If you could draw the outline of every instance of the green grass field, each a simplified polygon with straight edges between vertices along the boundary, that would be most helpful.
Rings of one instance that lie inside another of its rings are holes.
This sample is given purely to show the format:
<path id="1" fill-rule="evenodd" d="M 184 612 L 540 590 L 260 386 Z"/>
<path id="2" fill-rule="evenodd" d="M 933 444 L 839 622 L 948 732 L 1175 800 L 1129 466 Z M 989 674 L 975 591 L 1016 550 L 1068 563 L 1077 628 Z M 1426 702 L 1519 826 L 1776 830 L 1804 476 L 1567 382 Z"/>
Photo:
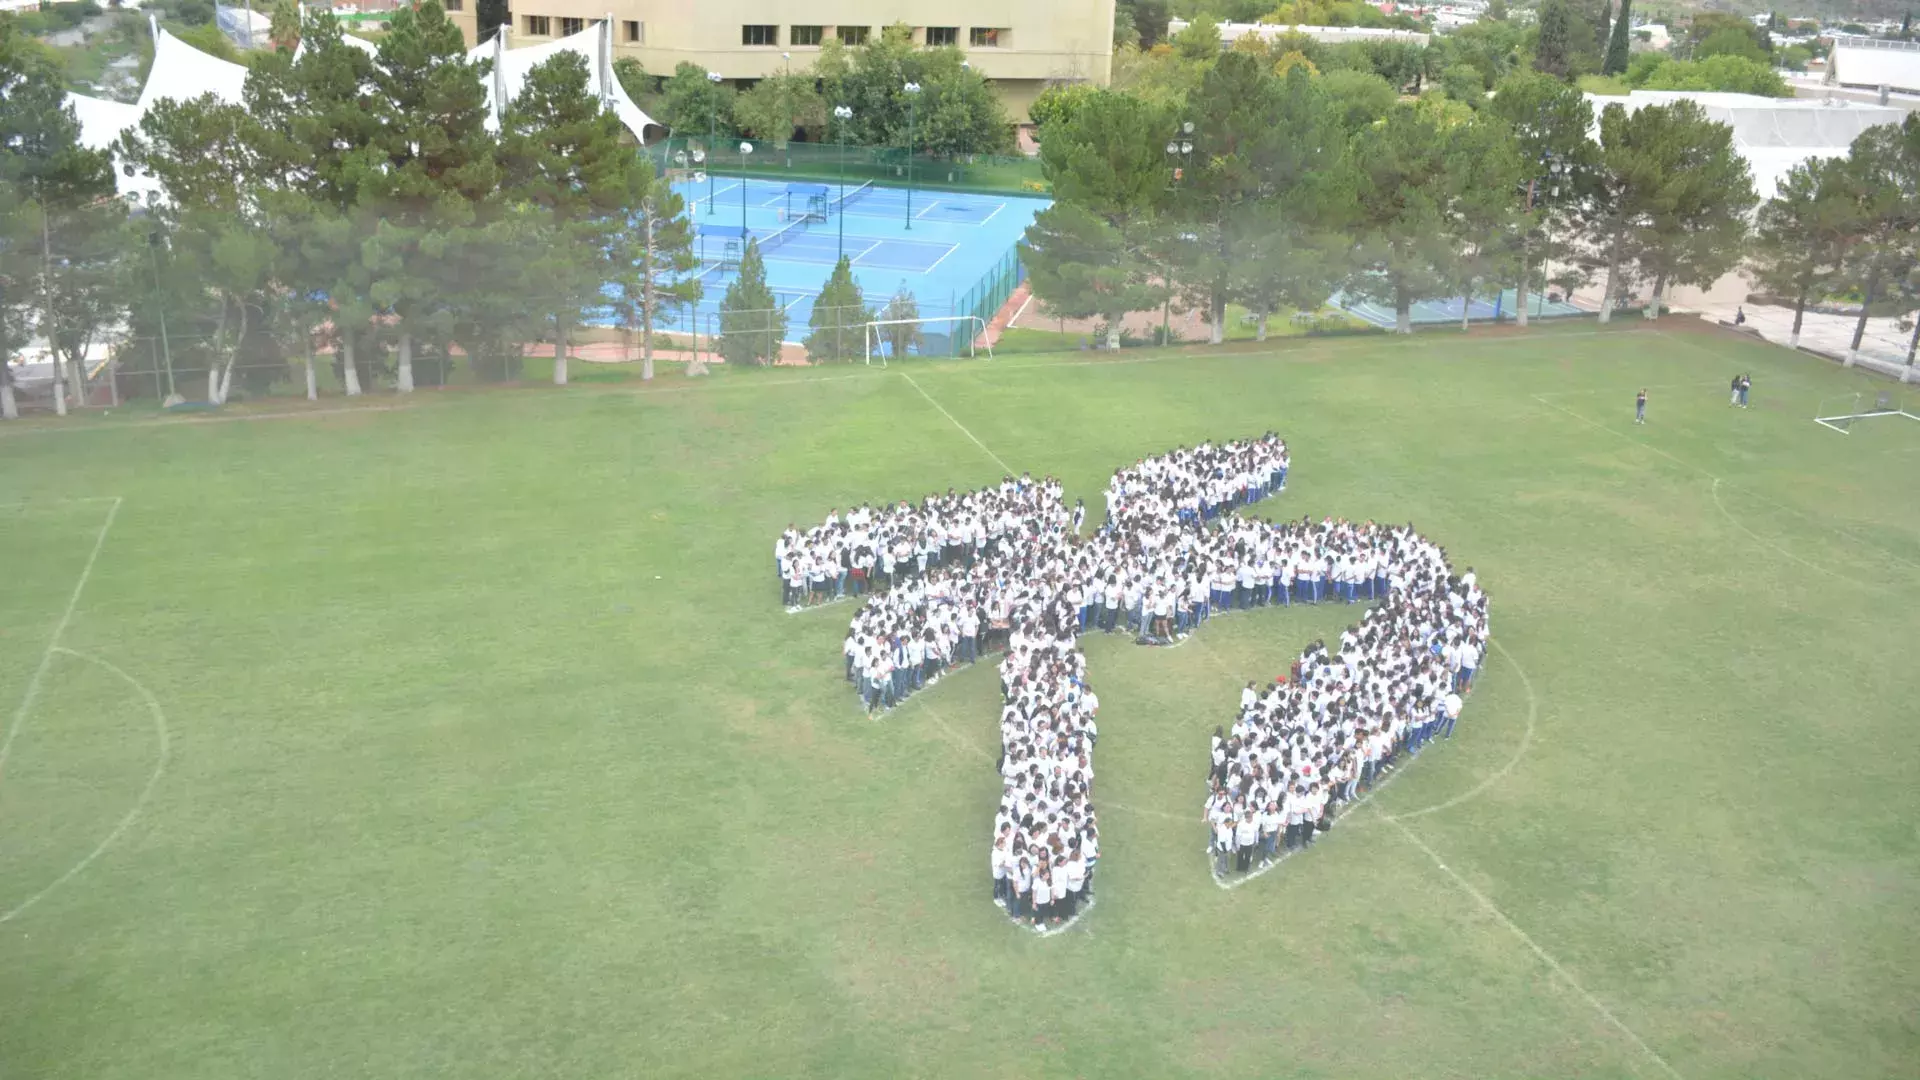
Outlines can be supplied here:
<path id="1" fill-rule="evenodd" d="M 1877 419 L 1843 436 L 1810 423 L 1819 399 L 1872 383 L 1810 359 L 1688 325 L 1295 341 L 1255 350 L 1048 356 L 879 370 L 723 371 L 711 379 L 437 394 L 250 422 L 88 416 L 0 430 L 0 718 L 15 728 L 0 783 L 0 1077 L 602 1077 L 1911 1077 L 1920 1066 L 1920 740 L 1914 733 L 1920 600 L 1920 424 Z M 1279 873 L 1225 893 L 1207 875 L 1200 827 L 1206 732 L 1229 719 L 1240 684 L 1273 675 L 1350 612 L 1263 612 L 1211 623 L 1184 648 L 1152 651 L 1098 636 L 1087 647 L 1101 701 L 1099 905 L 1071 932 L 1045 939 L 1014 929 L 987 900 L 996 682 L 982 664 L 872 722 L 839 677 L 847 605 L 784 615 L 769 564 L 777 530 L 853 502 L 989 482 L 1010 467 L 1057 474 L 1091 505 L 1113 467 L 1182 442 L 1271 429 L 1289 438 L 1296 467 L 1273 513 L 1411 519 L 1490 589 L 1497 644 L 1457 736 Z M 1755 408 L 1730 410 L 1724 386 L 1736 370 L 1754 372 Z M 1631 424 L 1633 393 L 1651 386 L 1650 425 Z"/>

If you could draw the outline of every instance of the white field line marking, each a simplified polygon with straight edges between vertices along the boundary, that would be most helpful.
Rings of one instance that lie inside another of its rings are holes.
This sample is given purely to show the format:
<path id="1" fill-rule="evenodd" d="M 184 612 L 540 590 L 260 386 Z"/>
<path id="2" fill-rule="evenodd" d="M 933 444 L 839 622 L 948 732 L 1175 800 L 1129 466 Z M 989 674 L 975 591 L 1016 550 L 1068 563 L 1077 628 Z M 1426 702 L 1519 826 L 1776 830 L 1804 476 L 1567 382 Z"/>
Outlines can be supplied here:
<path id="1" fill-rule="evenodd" d="M 1726 520 L 1757 543 L 1798 564 L 1856 586 L 1877 591 L 1880 586 L 1860 580 L 1799 556 L 1775 542 L 1757 534 L 1728 511 L 1718 493 L 1720 480 L 1715 478 L 1711 488 L 1712 500 Z"/>
<path id="2" fill-rule="evenodd" d="M 1663 1058 L 1569 973 L 1566 969 L 1498 908 L 1491 900 L 1450 867 L 1401 820 L 1388 816 L 1387 821 L 1394 826 L 1414 845 L 1429 857 L 1448 877 L 1517 938 L 1558 976 L 1585 999 L 1609 1024 L 1625 1036 L 1667 1075 L 1680 1080 L 1680 1074 Z"/>
<path id="3" fill-rule="evenodd" d="M 95 862 L 129 827 L 145 807 L 163 774 L 170 757 L 170 735 L 164 712 L 154 695 L 141 683 L 119 667 L 101 658 L 62 647 L 54 647 L 56 651 L 102 667 L 126 682 L 142 697 L 154 719 L 159 751 L 154 767 L 134 804 L 109 833 L 92 851 L 57 879 L 10 910 L 0 915 L 0 924 L 5 924 L 26 911 Z"/>
<path id="4" fill-rule="evenodd" d="M 1538 393 L 1529 395 L 1540 404 L 1666 458 L 1683 467 L 1716 481 L 1720 479 L 1716 474 L 1694 463 L 1681 458 L 1653 444 L 1636 439 L 1613 428 L 1549 401 Z M 1811 513 L 1767 498 L 1749 489 L 1742 489 L 1759 501 L 1794 514 L 1823 527 L 1839 535 L 1844 536 L 1896 563 L 1920 571 L 1920 564 L 1900 556 L 1844 528 Z"/>
<path id="5" fill-rule="evenodd" d="M 1004 470 L 1006 475 L 1011 475 L 1016 471 L 989 448 L 923 389 L 912 376 L 903 371 L 898 373 L 915 388 L 918 393 L 930 403 Z"/>
<path id="6" fill-rule="evenodd" d="M 1205 821 L 1195 816 L 1185 816 L 1148 808 L 1134 807 L 1114 801 L 1100 801 L 1095 804 L 1097 808 L 1117 809 L 1127 814 L 1139 814 L 1179 822 L 1204 828 Z"/>
<path id="7" fill-rule="evenodd" d="M 42 681 L 60 644 L 60 640 L 74 613 L 79 598 L 89 579 L 122 503 L 121 497 L 114 497 L 98 535 L 63 611 L 36 667 L 29 679 L 22 700 L 14 712 L 4 739 L 0 741 L 0 777 L 4 777 L 4 769 L 11 748 L 38 695 Z"/>
<path id="8" fill-rule="evenodd" d="M 949 245 L 944 253 L 932 264 L 920 273 L 927 274 L 931 274 L 945 259 L 958 250 L 958 245 Z"/>
<path id="9" fill-rule="evenodd" d="M 993 762 L 993 757 L 962 736 L 950 725 L 929 704 L 924 711 L 937 727 L 946 735 L 949 742 L 977 758 L 984 761 Z"/>
<path id="10" fill-rule="evenodd" d="M 864 599 L 864 596 L 858 597 L 850 593 L 844 596 L 816 603 L 786 608 L 785 613 L 791 615 L 805 614 L 810 612 L 829 608 L 858 599 Z"/>
<path id="11" fill-rule="evenodd" d="M 860 260 L 880 247 L 886 241 L 873 241 L 868 247 L 850 258 L 850 265 L 855 265 L 859 264 Z"/>
<path id="12" fill-rule="evenodd" d="M 1279 856 L 1265 866 L 1255 868 L 1226 881 L 1213 872 L 1216 856 L 1209 846 L 1206 852 L 1209 876 L 1217 887 L 1224 891 L 1230 891 L 1248 884 L 1274 870 L 1294 855 L 1309 849 L 1304 845 L 1291 851 L 1283 850 Z M 1338 815 L 1335 822 L 1344 822 L 1412 768 L 1417 761 L 1417 756 L 1406 756 L 1399 766 L 1389 775 L 1375 784 L 1371 789 L 1354 800 Z"/>
<path id="13" fill-rule="evenodd" d="M 1525 670 L 1497 638 L 1490 643 L 1514 669 L 1520 678 L 1527 697 L 1526 727 L 1514 753 L 1507 762 L 1467 791 L 1443 802 L 1426 807 L 1390 815 L 1381 815 L 1392 819 L 1410 819 L 1447 810 L 1477 797 L 1511 772 L 1527 753 L 1536 731 L 1538 702 L 1535 690 Z"/>
<path id="14" fill-rule="evenodd" d="M 1009 321 L 1006 328 L 1010 329 L 1016 327 L 1020 318 L 1024 315 L 1034 298 L 1031 290 L 1029 290 L 1029 294 L 1022 304 Z"/>
<path id="15" fill-rule="evenodd" d="M 982 227 L 992 220 L 998 213 L 1005 209 L 1008 204 L 1003 201 L 996 202 L 995 207 L 987 216 L 977 223 L 975 227 Z"/>
<path id="16" fill-rule="evenodd" d="M 1718 387 L 1724 390 L 1727 381 L 1717 379 L 1710 381 L 1698 380 L 1694 381 L 1662 384 L 1646 384 L 1645 389 L 1695 389 L 1707 387 Z M 1542 392 L 1533 396 L 1540 397 L 1552 397 L 1582 394 L 1615 394 L 1620 392 L 1618 388 L 1590 388 L 1582 389 Z"/>
<path id="17" fill-rule="evenodd" d="M 913 216 L 916 220 L 922 218 L 928 213 L 932 212 L 933 209 L 940 205 L 942 200 L 935 199 L 921 211 Z"/>

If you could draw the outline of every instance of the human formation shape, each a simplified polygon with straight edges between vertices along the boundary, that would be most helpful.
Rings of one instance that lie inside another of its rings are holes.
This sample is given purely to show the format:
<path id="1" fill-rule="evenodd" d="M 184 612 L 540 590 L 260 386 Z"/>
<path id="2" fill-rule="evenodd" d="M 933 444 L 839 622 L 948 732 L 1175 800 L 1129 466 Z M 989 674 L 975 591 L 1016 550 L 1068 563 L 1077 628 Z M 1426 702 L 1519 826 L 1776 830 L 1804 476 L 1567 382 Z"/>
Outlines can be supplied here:
<path id="1" fill-rule="evenodd" d="M 1059 481 L 1022 475 L 979 490 L 832 512 L 806 531 L 790 526 L 775 543 L 776 571 L 789 610 L 846 597 L 860 601 L 843 647 L 845 673 L 869 713 L 892 708 L 952 670 L 999 650 L 1002 795 L 992 830 L 989 864 L 994 900 L 1023 925 L 1056 928 L 1091 903 L 1100 842 L 1093 798 L 1098 707 L 1078 636 L 1126 630 L 1144 644 L 1174 644 L 1223 611 L 1299 603 L 1366 604 L 1364 615 L 1332 646 L 1315 641 L 1283 679 L 1245 689 L 1231 729 L 1214 729 L 1205 813 L 1216 875 L 1224 879 L 1308 844 L 1346 802 L 1434 738 L 1449 736 L 1488 638 L 1487 598 L 1470 571 L 1456 578 L 1440 548 L 1410 527 L 1333 519 L 1269 522 L 1236 511 L 1285 488 L 1290 461 L 1286 444 L 1271 432 L 1258 438 L 1185 447 L 1116 470 L 1105 493 L 1106 519 L 1088 534 L 1083 504 L 1068 505 Z"/>

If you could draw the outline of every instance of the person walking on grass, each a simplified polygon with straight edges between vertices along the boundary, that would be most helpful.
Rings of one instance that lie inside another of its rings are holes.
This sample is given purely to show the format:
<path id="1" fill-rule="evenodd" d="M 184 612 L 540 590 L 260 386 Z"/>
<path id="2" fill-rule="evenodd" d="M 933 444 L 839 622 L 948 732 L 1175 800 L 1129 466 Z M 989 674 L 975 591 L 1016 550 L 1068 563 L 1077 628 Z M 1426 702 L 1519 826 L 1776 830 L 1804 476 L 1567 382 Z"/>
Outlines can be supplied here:
<path id="1" fill-rule="evenodd" d="M 1752 383 L 1750 374 L 1743 373 L 1739 378 L 1737 389 L 1737 399 L 1740 407 L 1746 409 L 1749 405 L 1749 395 Z"/>
<path id="2" fill-rule="evenodd" d="M 1645 424 L 1645 417 L 1648 397 L 1646 388 L 1640 388 L 1636 398 L 1636 407 L 1635 424 Z"/>

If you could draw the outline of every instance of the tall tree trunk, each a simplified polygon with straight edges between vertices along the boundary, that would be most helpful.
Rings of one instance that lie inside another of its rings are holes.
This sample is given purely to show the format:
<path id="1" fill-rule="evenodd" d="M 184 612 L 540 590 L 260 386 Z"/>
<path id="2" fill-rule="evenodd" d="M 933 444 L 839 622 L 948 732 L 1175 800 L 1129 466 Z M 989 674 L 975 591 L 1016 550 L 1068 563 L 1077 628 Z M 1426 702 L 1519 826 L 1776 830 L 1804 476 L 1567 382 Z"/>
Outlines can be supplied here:
<path id="1" fill-rule="evenodd" d="M 0 419 L 9 420 L 18 420 L 18 409 L 11 377 L 4 372 L 0 372 Z"/>
<path id="2" fill-rule="evenodd" d="M 1216 285 L 1209 299 L 1209 312 L 1211 317 L 1210 344 L 1219 345 L 1224 342 L 1225 325 L 1227 314 L 1226 284 L 1223 279 Z"/>
<path id="3" fill-rule="evenodd" d="M 645 209 L 645 240 L 642 256 L 643 273 L 641 315 L 642 347 L 642 381 L 652 381 L 654 374 L 653 339 L 652 335 L 655 295 L 654 268 L 655 220 L 650 200 Z"/>
<path id="4" fill-rule="evenodd" d="M 1105 348 L 1109 351 L 1118 351 L 1121 347 L 1121 333 L 1124 312 L 1111 312 L 1107 314 Z"/>
<path id="5" fill-rule="evenodd" d="M 79 408 L 85 408 L 91 404 L 90 384 L 87 372 L 86 343 L 77 347 L 78 356 L 72 360 L 74 391 L 74 405 Z"/>
<path id="6" fill-rule="evenodd" d="M 1850 367 L 1857 363 L 1859 356 L 1859 351 L 1867 324 L 1869 307 L 1873 298 L 1880 272 L 1879 260 L 1875 258 L 1870 264 L 1870 268 L 1864 292 L 1861 310 L 1844 364 Z"/>
<path id="7" fill-rule="evenodd" d="M 397 391 L 401 393 L 412 393 L 415 388 L 412 363 L 412 337 L 409 330 L 403 330 L 399 337 L 396 375 L 397 379 Z"/>
<path id="8" fill-rule="evenodd" d="M 357 369 L 354 334 L 349 332 L 340 336 L 340 344 L 343 362 L 343 378 L 346 397 L 361 396 L 362 390 Z"/>
<path id="9" fill-rule="evenodd" d="M 218 403 L 224 405 L 230 396 L 233 373 L 237 365 L 237 361 L 249 324 L 249 318 L 243 298 L 237 305 L 239 316 L 239 327 L 221 377 Z"/>
<path id="10" fill-rule="evenodd" d="M 310 332 L 303 331 L 304 361 L 304 371 L 306 398 L 310 401 L 317 401 L 317 385 L 311 336 Z"/>
<path id="11" fill-rule="evenodd" d="M 1606 283 L 1604 287 L 1598 322 L 1603 325 L 1609 323 L 1615 300 L 1619 273 L 1620 238 L 1616 235 L 1609 249 Z"/>
<path id="12" fill-rule="evenodd" d="M 1914 332 L 1910 339 L 1906 361 L 1907 371 L 1903 372 L 1902 378 L 1903 382 L 1911 381 L 1909 377 L 1916 358 L 1916 351 L 1920 349 L 1920 312 L 1917 312 L 1914 319 L 1915 325 Z"/>
<path id="13" fill-rule="evenodd" d="M 1666 275 L 1664 271 L 1656 276 L 1650 302 L 1643 311 L 1643 319 L 1649 321 L 1656 320 L 1660 314 L 1663 294 L 1665 289 Z"/>
<path id="14" fill-rule="evenodd" d="M 1796 300 L 1794 319 L 1790 335 L 1790 348 L 1797 349 L 1799 345 L 1804 313 L 1807 301 L 1807 290 L 1803 287 Z"/>
<path id="15" fill-rule="evenodd" d="M 1461 326 L 1464 333 L 1470 329 L 1470 315 L 1471 293 L 1463 293 L 1463 314 Z"/>
<path id="16" fill-rule="evenodd" d="M 56 415 L 63 417 L 67 414 L 64 366 L 56 343 L 58 339 L 58 321 L 54 311 L 51 290 L 51 266 L 50 217 L 43 202 L 40 215 L 42 224 L 43 254 L 43 302 L 48 323 L 44 332 L 53 369 L 53 386 Z M 40 191 L 36 184 L 36 195 Z"/>
<path id="17" fill-rule="evenodd" d="M 1398 334 L 1411 334 L 1411 298 L 1404 285 L 1395 284 L 1395 327 L 1394 332 Z"/>
<path id="18" fill-rule="evenodd" d="M 1258 314 L 1256 337 L 1257 342 L 1266 342 L 1268 335 L 1270 313 L 1263 311 Z"/>
<path id="19" fill-rule="evenodd" d="M 568 325 L 562 316 L 555 314 L 555 330 L 553 382 L 556 386 L 564 386 L 568 384 Z"/>
<path id="20" fill-rule="evenodd" d="M 1530 277 L 1530 253 L 1523 243 L 1520 274 L 1516 288 L 1516 319 L 1518 327 L 1525 330 L 1528 326 L 1528 297 Z"/>

